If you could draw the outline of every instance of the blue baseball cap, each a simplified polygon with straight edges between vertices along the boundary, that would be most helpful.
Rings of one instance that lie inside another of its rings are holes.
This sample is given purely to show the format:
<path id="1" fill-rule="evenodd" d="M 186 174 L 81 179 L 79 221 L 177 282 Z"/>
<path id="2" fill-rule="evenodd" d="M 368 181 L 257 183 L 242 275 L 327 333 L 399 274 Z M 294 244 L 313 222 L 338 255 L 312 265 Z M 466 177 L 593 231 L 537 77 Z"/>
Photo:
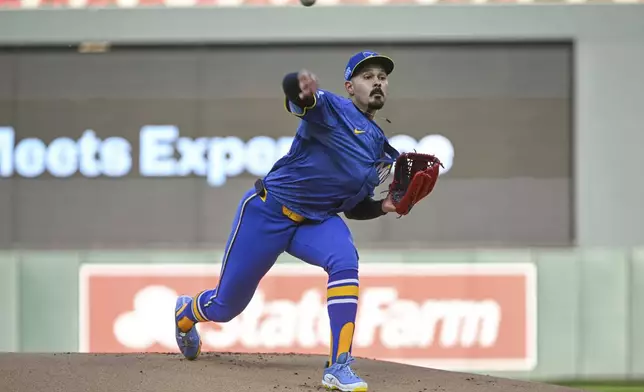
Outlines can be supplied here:
<path id="1" fill-rule="evenodd" d="M 392 59 L 386 56 L 377 53 L 372 51 L 363 51 L 355 54 L 350 58 L 345 70 L 344 76 L 346 81 L 348 81 L 353 77 L 356 70 L 359 66 L 372 62 L 377 63 L 383 66 L 387 74 L 389 74 L 393 71 L 394 67 L 394 63 Z"/>

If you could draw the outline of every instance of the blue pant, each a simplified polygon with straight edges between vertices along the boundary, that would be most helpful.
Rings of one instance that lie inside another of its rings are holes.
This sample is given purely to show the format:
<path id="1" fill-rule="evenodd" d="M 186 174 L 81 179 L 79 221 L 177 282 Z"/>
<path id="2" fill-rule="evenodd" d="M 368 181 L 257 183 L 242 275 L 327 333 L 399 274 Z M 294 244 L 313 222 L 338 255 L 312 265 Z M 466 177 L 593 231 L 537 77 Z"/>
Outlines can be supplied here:
<path id="1" fill-rule="evenodd" d="M 323 268 L 328 274 L 327 301 L 333 337 L 330 360 L 332 364 L 339 353 L 351 350 L 358 296 L 358 255 L 349 228 L 339 216 L 332 217 L 321 223 L 298 222 L 288 216 L 288 211 L 271 196 L 270 191 L 262 198 L 253 188 L 244 195 L 238 207 L 223 257 L 219 285 L 214 289 L 204 291 L 197 295 L 194 309 L 197 321 L 227 322 L 241 313 L 250 302 L 261 280 L 274 264 L 279 255 L 286 252 L 310 264 Z"/>

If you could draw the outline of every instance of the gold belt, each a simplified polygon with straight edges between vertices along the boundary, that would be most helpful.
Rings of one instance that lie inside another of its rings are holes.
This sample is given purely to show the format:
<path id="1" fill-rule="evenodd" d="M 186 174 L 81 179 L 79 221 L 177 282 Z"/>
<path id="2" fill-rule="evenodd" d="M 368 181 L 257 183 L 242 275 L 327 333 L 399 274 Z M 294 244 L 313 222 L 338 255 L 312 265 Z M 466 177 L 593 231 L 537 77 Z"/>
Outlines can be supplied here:
<path id="1" fill-rule="evenodd" d="M 301 215 L 294 212 L 287 207 L 282 205 L 282 213 L 294 222 L 299 223 L 303 222 L 306 218 Z M 262 200 L 262 201 L 266 201 L 266 199 L 268 192 L 264 185 L 262 180 L 258 179 L 255 184 L 256 191 Z"/>
<path id="2" fill-rule="evenodd" d="M 302 223 L 305 219 L 305 217 L 292 211 L 288 208 L 286 206 L 282 206 L 282 210 L 283 214 L 293 221 L 297 223 Z"/>

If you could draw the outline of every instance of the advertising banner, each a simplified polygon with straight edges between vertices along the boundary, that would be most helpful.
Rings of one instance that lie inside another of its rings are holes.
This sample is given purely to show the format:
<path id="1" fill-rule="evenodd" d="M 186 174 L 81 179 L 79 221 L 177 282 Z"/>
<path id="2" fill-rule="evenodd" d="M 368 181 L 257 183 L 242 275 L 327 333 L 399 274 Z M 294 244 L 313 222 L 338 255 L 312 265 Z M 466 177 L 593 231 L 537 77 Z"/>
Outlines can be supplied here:
<path id="1" fill-rule="evenodd" d="M 536 270 L 532 264 L 438 264 L 432 265 L 368 264 L 361 266 L 360 300 L 353 347 L 355 356 L 454 370 L 493 370 L 497 371 L 530 370 L 536 365 Z M 80 351 L 93 353 L 106 352 L 178 352 L 174 336 L 174 305 L 177 295 L 193 295 L 204 289 L 215 287 L 219 274 L 219 265 L 83 265 L 80 275 Z M 227 323 L 198 323 L 205 352 L 296 353 L 329 354 L 329 321 L 326 306 L 326 273 L 309 265 L 284 264 L 275 266 L 262 281 L 250 304 L 238 317 Z"/>
<path id="2" fill-rule="evenodd" d="M 237 136 L 197 137 L 183 136 L 179 127 L 173 124 L 161 125 L 142 125 L 135 140 L 112 136 L 104 138 L 99 137 L 94 130 L 88 129 L 77 139 L 63 136 L 54 138 L 48 143 L 41 139 L 33 137 L 25 138 L 16 143 L 16 130 L 12 127 L 0 127 L 0 177 L 18 176 L 25 178 L 36 178 L 44 175 L 61 179 L 77 176 L 89 179 L 100 177 L 119 178 L 134 173 L 150 178 L 166 178 L 195 176 L 204 178 L 210 187 L 224 187 L 228 178 L 248 174 L 258 177 L 266 175 L 276 161 L 289 151 L 294 137 L 286 135 L 274 138 L 262 135 L 253 137 L 246 141 Z M 452 167 L 454 155 L 454 146 L 445 136 L 428 134 L 417 140 L 410 135 L 398 134 L 389 138 L 390 144 L 400 152 L 418 151 L 441 156 L 442 169 L 440 176 L 448 173 Z"/>
<path id="3" fill-rule="evenodd" d="M 285 111 L 281 82 L 285 74 L 307 68 L 318 76 L 321 88 L 346 97 L 343 75 L 348 57 L 365 46 L 322 45 L 306 46 L 163 48 L 115 48 L 105 53 L 80 53 L 70 50 L 20 50 L 0 52 L 0 217 L 0 248 L 40 249 L 209 248 L 225 244 L 241 196 L 289 150 L 300 120 Z M 366 224 L 349 221 L 357 243 L 469 244 L 503 246 L 570 245 L 572 238 L 571 171 L 571 54 L 569 46 L 556 44 L 420 45 L 368 46 L 393 58 L 397 66 L 389 78 L 389 98 L 375 120 L 399 152 L 414 151 L 436 154 L 445 166 L 431 199 L 419 204 L 403 222 L 384 218 Z M 378 199 L 389 180 L 373 193 Z"/>

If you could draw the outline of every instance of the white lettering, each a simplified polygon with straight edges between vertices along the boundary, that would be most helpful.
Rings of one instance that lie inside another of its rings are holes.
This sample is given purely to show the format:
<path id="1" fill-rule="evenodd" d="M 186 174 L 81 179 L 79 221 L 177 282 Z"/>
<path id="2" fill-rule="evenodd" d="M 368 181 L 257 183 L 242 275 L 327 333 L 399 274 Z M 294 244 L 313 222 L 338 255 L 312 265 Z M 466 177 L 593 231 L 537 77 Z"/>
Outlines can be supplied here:
<path id="1" fill-rule="evenodd" d="M 225 159 L 223 160 L 224 172 L 229 177 L 233 177 L 239 175 L 244 172 L 245 165 L 246 149 L 243 141 L 236 137 L 227 137 L 222 139 L 222 143 Z"/>
<path id="2" fill-rule="evenodd" d="M 421 139 L 418 144 L 418 151 L 435 155 L 440 160 L 444 167 L 445 168 L 441 168 L 440 174 L 443 174 L 447 172 L 452 168 L 454 156 L 454 147 L 449 139 L 441 135 L 428 135 Z"/>
<path id="3" fill-rule="evenodd" d="M 234 137 L 227 137 L 225 138 L 214 138 L 209 146 L 208 155 L 209 162 L 207 178 L 208 184 L 212 186 L 220 186 L 225 184 L 227 177 L 237 176 L 243 172 L 245 151 L 244 144 L 241 139 Z"/>
<path id="4" fill-rule="evenodd" d="M 421 324 L 419 314 L 419 307 L 418 303 L 408 300 L 398 300 L 390 305 L 387 312 L 387 322 L 382 325 L 381 335 L 381 339 L 384 346 L 391 349 L 410 347 L 414 347 L 416 344 L 415 337 L 419 336 Z"/>
<path id="5" fill-rule="evenodd" d="M 195 140 L 189 138 L 183 137 L 177 141 L 177 148 L 181 156 L 181 158 L 175 171 L 178 176 L 185 176 L 193 173 L 199 176 L 205 176 L 207 167 L 205 160 L 205 154 L 208 143 L 208 138 L 199 138 Z"/>
<path id="6" fill-rule="evenodd" d="M 79 158 L 76 142 L 69 138 L 57 138 L 52 141 L 47 150 L 46 157 L 46 165 L 49 172 L 56 177 L 68 177 L 74 174 L 78 170 Z"/>
<path id="7" fill-rule="evenodd" d="M 9 177 L 13 174 L 14 168 L 13 166 L 14 152 L 15 134 L 13 128 L 9 127 L 0 127 L 0 176 L 5 177 Z"/>
<path id="8" fill-rule="evenodd" d="M 175 169 L 176 163 L 173 157 L 174 151 L 171 143 L 175 141 L 180 133 L 176 126 L 167 125 L 159 126 L 149 125 L 143 127 L 140 132 L 140 172 L 142 176 L 170 176 L 175 175 Z"/>
<path id="9" fill-rule="evenodd" d="M 238 341 L 239 337 L 240 324 L 241 322 L 240 318 L 236 318 L 226 323 L 219 323 L 217 327 L 219 330 L 213 330 L 209 329 L 202 334 L 204 343 L 213 347 L 226 348 L 233 346 Z"/>
<path id="10" fill-rule="evenodd" d="M 405 153 L 412 152 L 415 150 L 418 143 L 414 138 L 408 135 L 404 135 L 395 135 L 389 139 L 389 143 L 400 153 Z"/>
<path id="11" fill-rule="evenodd" d="M 320 293 L 316 290 L 308 290 L 303 294 L 302 299 L 299 304 L 297 310 L 299 316 L 298 321 L 297 340 L 303 348 L 310 348 L 315 347 L 318 343 L 319 332 L 316 334 L 318 319 L 322 319 L 323 327 L 327 330 L 330 328 L 328 322 L 328 315 L 324 306 L 322 306 L 323 300 Z M 326 332 L 325 336 L 329 335 L 323 328 L 322 333 Z M 320 317 L 321 310 L 323 313 L 324 317 Z"/>
<path id="12" fill-rule="evenodd" d="M 129 173 L 132 167 L 131 146 L 128 141 L 120 137 L 113 137 L 105 140 L 100 147 L 100 152 L 102 167 L 102 173 L 107 176 L 112 177 L 120 177 Z"/>
<path id="13" fill-rule="evenodd" d="M 489 300 L 478 302 L 453 300 L 455 301 L 428 301 L 424 303 L 421 312 L 423 318 L 421 324 L 427 327 L 426 332 L 419 341 L 420 345 L 425 347 L 432 344 L 438 324 L 442 323 L 440 343 L 444 347 L 452 347 L 456 346 L 471 347 L 478 343 L 481 347 L 490 347 L 496 342 L 501 319 L 501 309 L 497 302 Z"/>
<path id="14" fill-rule="evenodd" d="M 210 142 L 208 153 L 208 159 L 207 182 L 210 186 L 217 187 L 223 185 L 226 181 L 223 164 L 225 157 L 225 153 L 222 147 L 221 138 L 216 138 Z"/>
<path id="15" fill-rule="evenodd" d="M 323 346 L 330 347 L 330 342 L 329 337 L 331 332 L 330 321 L 328 314 L 328 310 L 324 303 L 320 303 L 318 308 L 317 327 L 316 332 L 317 330 L 318 344 Z"/>
<path id="16" fill-rule="evenodd" d="M 361 315 L 363 316 L 356 328 L 360 328 L 360 333 L 356 333 L 354 338 L 357 346 L 365 347 L 374 343 L 376 336 L 376 330 L 379 326 L 384 324 L 387 317 L 385 310 L 387 306 L 396 300 L 397 292 L 394 288 L 373 288 L 364 291 L 361 297 Z"/>
<path id="17" fill-rule="evenodd" d="M 295 340 L 296 334 L 296 323 L 297 317 L 296 306 L 293 302 L 286 300 L 276 300 L 266 305 L 265 310 L 267 317 L 260 326 L 259 335 L 265 347 L 269 348 L 286 347 L 292 346 Z"/>
<path id="18" fill-rule="evenodd" d="M 16 172 L 23 177 L 32 178 L 36 177 L 44 173 L 46 166 L 45 162 L 46 146 L 42 140 L 34 138 L 27 138 L 18 143 L 15 150 L 15 164 Z"/>
<path id="19" fill-rule="evenodd" d="M 83 134 L 79 140 L 78 145 L 80 152 L 80 173 L 85 176 L 90 177 L 95 177 L 101 174 L 98 165 L 97 156 L 100 143 L 100 139 L 96 137 L 95 131 L 87 129 Z"/>
<path id="20" fill-rule="evenodd" d="M 207 329 L 202 335 L 205 343 L 219 349 L 225 349 L 240 344 L 248 348 L 277 348 L 292 347 L 296 345 L 312 348 L 318 345 L 329 346 L 330 325 L 324 297 L 318 290 L 312 289 L 305 292 L 299 302 L 282 299 L 267 302 L 266 297 L 262 290 L 258 290 L 245 310 L 237 317 L 226 323 L 220 323 L 216 329 Z"/>
<path id="21" fill-rule="evenodd" d="M 394 135 L 389 140 L 390 144 L 400 153 L 413 152 L 425 153 L 434 155 L 440 160 L 444 167 L 440 170 L 439 174 L 444 175 L 452 168 L 454 156 L 454 147 L 450 140 L 441 135 L 428 135 L 424 137 L 419 141 L 408 135 Z M 393 172 L 395 165 L 392 165 Z"/>
<path id="22" fill-rule="evenodd" d="M 241 327 L 237 330 L 242 343 L 247 347 L 255 348 L 261 346 L 261 340 L 259 335 L 254 331 L 257 331 L 259 327 L 259 323 L 262 316 L 264 304 L 264 294 L 260 291 L 258 291 L 242 314 L 241 321 Z"/>
<path id="23" fill-rule="evenodd" d="M 428 298 L 417 300 L 398 297 L 398 290 L 394 287 L 368 287 L 362 294 L 353 343 L 354 347 L 367 348 L 376 345 L 390 350 L 405 349 L 425 349 L 431 347 L 462 350 L 476 347 L 489 348 L 497 344 L 502 316 L 500 305 L 495 300 L 441 299 Z M 298 299 L 270 298 L 260 289 L 255 294 L 249 305 L 240 315 L 225 323 L 217 323 L 216 327 L 199 325 L 204 343 L 216 349 L 237 349 L 241 347 L 252 350 L 267 349 L 289 349 L 325 347 L 329 346 L 330 326 L 325 298 L 321 290 L 311 289 L 303 292 Z M 153 295 L 145 298 L 141 295 L 135 306 L 141 320 L 154 320 L 154 312 L 162 309 Z M 145 330 L 156 337 L 156 341 L 172 347 L 173 328 L 165 329 L 167 337 L 162 338 L 153 328 L 162 328 L 152 324 Z M 125 328 L 118 331 L 120 341 L 128 347 L 141 339 L 134 339 L 138 332 Z M 172 303 L 174 296 L 168 296 L 168 302 Z"/>
<path id="24" fill-rule="evenodd" d="M 185 176 L 192 175 L 204 177 L 210 186 L 217 187 L 225 185 L 227 179 L 238 176 L 245 172 L 257 177 L 266 175 L 275 163 L 290 151 L 294 138 L 287 136 L 275 139 L 267 136 L 256 136 L 245 142 L 237 137 L 181 137 L 178 127 L 171 125 L 146 125 L 141 128 L 139 138 L 139 171 L 142 176 L 151 177 Z M 56 138 L 48 146 L 42 139 L 26 138 L 16 144 L 14 129 L 9 127 L 0 127 L 0 176 L 7 177 L 16 173 L 24 177 L 33 178 L 47 172 L 56 177 L 69 177 L 77 173 L 89 178 L 101 176 L 116 177 L 125 176 L 131 172 L 133 163 L 132 146 L 129 141 L 121 137 L 109 137 L 102 141 L 92 129 L 87 129 L 77 141 L 67 137 Z M 389 142 L 400 152 L 418 151 L 437 155 L 445 167 L 440 174 L 448 172 L 452 168 L 454 157 L 454 147 L 448 139 L 441 135 L 427 135 L 419 141 L 408 135 L 401 134 L 392 137 Z"/>
<path id="25" fill-rule="evenodd" d="M 374 287 L 363 290 L 353 343 L 355 347 L 368 347 L 378 343 L 388 349 L 425 348 L 436 345 L 447 348 L 491 347 L 496 343 L 500 327 L 501 311 L 499 304 L 495 301 L 439 300 L 429 299 L 421 302 L 398 298 L 398 290 L 393 287 Z M 229 348 L 239 344 L 247 348 L 310 348 L 329 345 L 330 324 L 324 298 L 319 290 L 311 289 L 303 293 L 298 302 L 282 299 L 267 301 L 264 293 L 259 290 L 245 311 L 230 323 L 225 323 L 215 330 L 209 330 L 205 333 L 210 344 L 219 349 Z"/>
<path id="26" fill-rule="evenodd" d="M 123 176 L 130 172 L 132 166 L 131 149 L 130 143 L 123 138 L 117 137 L 108 138 L 102 143 L 92 130 L 86 130 L 78 141 L 66 137 L 54 138 L 48 146 L 42 140 L 34 138 L 27 138 L 20 141 L 14 150 L 14 130 L 0 129 L 0 172 L 4 177 L 12 174 L 15 166 L 16 172 L 23 177 L 32 178 L 40 176 L 46 171 L 55 177 L 60 178 L 70 177 L 78 172 L 87 177 L 96 177 L 101 174 L 109 176 Z M 101 159 L 96 158 L 100 155 Z"/>
<path id="27" fill-rule="evenodd" d="M 256 176 L 263 176 L 267 174 L 275 161 L 276 151 L 276 143 L 274 139 L 264 136 L 259 136 L 251 139 L 247 144 L 247 154 L 246 167 L 248 172 Z"/>

